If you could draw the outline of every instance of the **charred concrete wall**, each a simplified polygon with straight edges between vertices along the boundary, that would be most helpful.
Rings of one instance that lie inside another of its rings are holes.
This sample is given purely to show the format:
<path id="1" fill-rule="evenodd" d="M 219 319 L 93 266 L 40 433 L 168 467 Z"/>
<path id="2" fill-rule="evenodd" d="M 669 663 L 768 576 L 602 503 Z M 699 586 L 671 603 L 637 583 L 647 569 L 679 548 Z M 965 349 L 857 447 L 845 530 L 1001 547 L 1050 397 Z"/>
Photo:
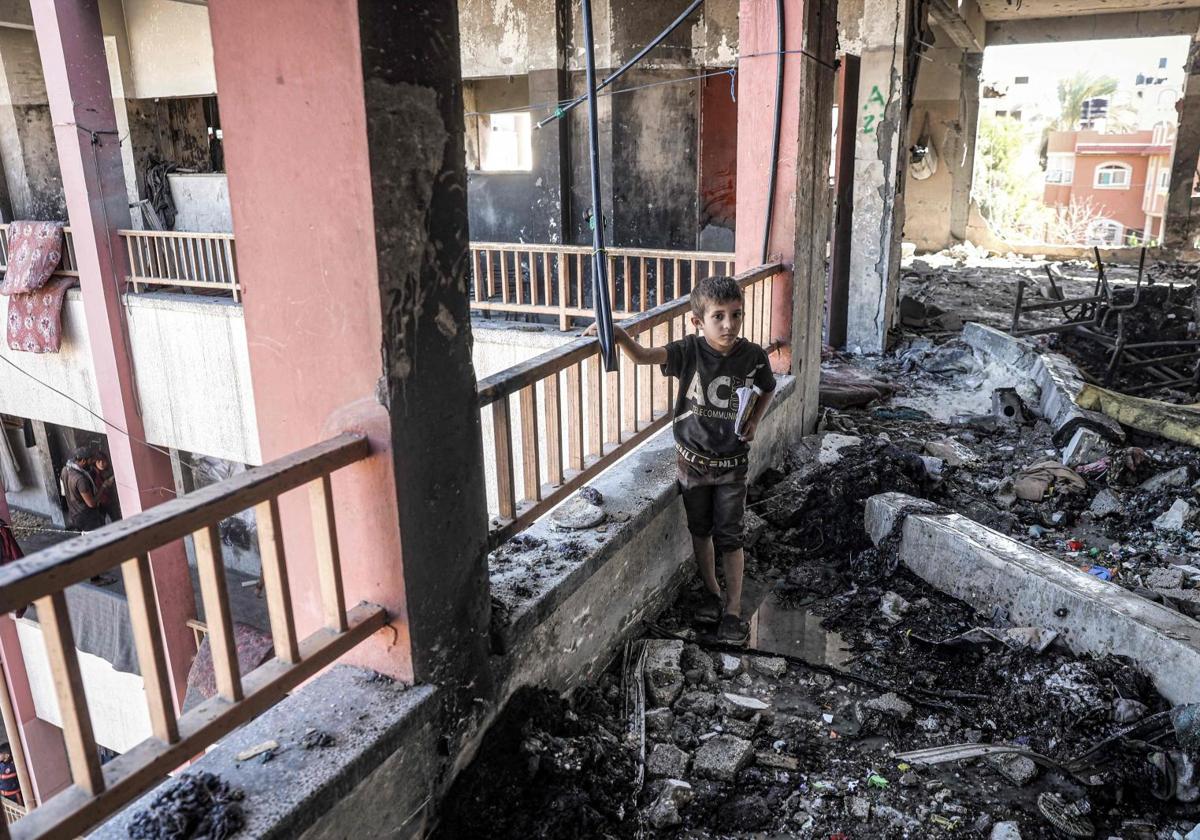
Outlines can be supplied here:
<path id="1" fill-rule="evenodd" d="M 935 35 L 935 47 L 924 52 L 929 61 L 922 61 L 916 84 L 912 109 L 909 118 L 907 147 L 927 141 L 937 158 L 937 171 L 927 178 L 917 179 L 911 167 L 906 177 L 903 240 L 914 243 L 919 251 L 939 251 L 951 244 L 951 209 L 956 171 L 962 166 L 966 129 L 960 117 L 962 77 L 959 67 L 964 52 L 951 43 L 946 35 L 938 31 Z"/>
<path id="2" fill-rule="evenodd" d="M 66 209 L 44 79 L 33 31 L 0 27 L 0 158 L 4 171 L 5 199 L 0 205 L 7 219 L 66 219 Z"/>
<path id="3" fill-rule="evenodd" d="M 692 79 L 706 68 L 730 67 L 737 51 L 737 3 L 733 0 L 710 0 L 640 64 L 614 84 L 600 101 L 600 160 L 606 231 L 611 244 L 631 247 L 696 248 L 712 214 L 705 214 L 700 160 L 702 80 Z M 475 111 L 527 106 L 534 122 L 552 113 L 552 103 L 583 93 L 584 54 L 578 5 L 559 0 L 459 0 L 463 77 L 477 81 Z M 505 241 L 586 243 L 591 236 L 587 213 L 591 206 L 586 112 L 578 107 L 566 119 L 531 132 L 532 167 L 526 172 L 469 172 L 471 238 L 476 241 Z M 650 4 L 626 0 L 603 0 L 593 5 L 596 65 L 602 77 L 622 63 L 673 21 L 687 5 L 687 0 Z M 736 106 L 722 109 L 704 130 L 736 137 Z M 732 242 L 732 201 L 720 217 L 716 247 Z M 507 97 L 491 96 L 498 84 L 508 85 L 515 93 Z M 721 77 L 717 86 L 728 90 L 729 79 Z"/>

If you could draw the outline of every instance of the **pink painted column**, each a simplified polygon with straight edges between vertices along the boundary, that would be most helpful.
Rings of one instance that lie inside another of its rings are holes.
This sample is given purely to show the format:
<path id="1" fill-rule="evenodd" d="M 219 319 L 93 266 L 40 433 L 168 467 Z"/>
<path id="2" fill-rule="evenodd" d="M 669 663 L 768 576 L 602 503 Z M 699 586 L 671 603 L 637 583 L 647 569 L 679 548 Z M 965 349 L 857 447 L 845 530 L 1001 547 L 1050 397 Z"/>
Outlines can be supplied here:
<path id="1" fill-rule="evenodd" d="M 762 239 L 766 220 L 776 94 L 777 17 L 775 0 L 741 0 L 739 8 L 739 51 L 743 57 L 738 63 L 737 178 L 735 259 L 738 272 L 762 264 Z M 768 260 L 780 260 L 786 270 L 774 280 L 772 307 L 772 339 L 788 343 L 780 352 L 771 354 L 772 366 L 777 373 L 790 373 L 792 364 L 793 272 L 795 256 L 796 205 L 795 198 L 803 55 L 795 53 L 783 55 L 783 88 L 780 136 Z M 803 0 L 784 0 L 784 50 L 797 50 L 804 46 Z"/>
<path id="2" fill-rule="evenodd" d="M 376 453 L 367 461 L 335 473 L 333 489 L 348 605 L 365 600 L 385 606 L 394 617 L 395 633 L 383 633 L 354 652 L 358 662 L 403 680 L 412 680 L 394 481 L 391 472 L 389 419 L 385 408 L 374 398 L 382 373 L 380 349 L 383 340 L 357 11 L 354 0 L 211 0 L 209 7 L 226 157 L 259 436 L 264 460 L 275 459 L 330 437 L 341 429 L 371 430 Z M 304 636 L 323 625 L 307 498 L 294 492 L 280 501 L 298 632 Z"/>
<path id="3" fill-rule="evenodd" d="M 54 128 L 61 174 L 80 274 L 92 361 L 103 415 L 108 423 L 108 444 L 123 513 L 128 516 L 175 497 L 169 456 L 144 444 L 146 436 L 136 394 L 136 386 L 121 298 L 128 274 L 127 257 L 117 231 L 131 225 L 105 49 L 97 0 L 32 0 L 31 7 Z M 183 545 L 177 543 L 152 552 L 151 562 L 170 674 L 177 701 L 181 704 L 195 647 L 194 638 L 185 621 L 195 617 L 194 597 Z"/>
<path id="4" fill-rule="evenodd" d="M 346 659 L 397 677 L 463 688 L 459 719 L 470 718 L 487 688 L 486 508 L 466 283 L 466 196 L 456 2 L 450 0 L 411 4 L 358 3 L 352 0 L 209 0 L 227 168 L 262 457 L 276 458 L 350 428 L 370 434 L 373 456 L 334 475 L 333 490 L 347 602 L 369 601 L 387 608 L 392 625 L 353 651 Z M 298 627 L 303 635 L 322 624 L 307 498 L 292 493 L 280 502 Z"/>

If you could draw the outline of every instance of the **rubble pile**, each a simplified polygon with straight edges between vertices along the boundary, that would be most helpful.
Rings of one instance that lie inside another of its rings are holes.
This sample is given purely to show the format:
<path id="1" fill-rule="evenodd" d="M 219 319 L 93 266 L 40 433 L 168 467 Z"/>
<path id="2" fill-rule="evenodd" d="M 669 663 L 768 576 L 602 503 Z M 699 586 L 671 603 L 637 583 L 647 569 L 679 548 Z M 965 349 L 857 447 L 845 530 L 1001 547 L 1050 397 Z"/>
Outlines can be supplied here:
<path id="1" fill-rule="evenodd" d="M 583 686 L 568 699 L 546 690 L 523 688 L 515 694 L 490 729 L 475 761 L 459 776 L 442 805 L 443 818 L 434 837 L 450 839 L 474 837 L 531 838 L 635 837 L 640 822 L 635 805 L 638 756 L 624 739 L 625 725 L 619 716 L 620 692 L 617 680 L 606 674 L 596 686 Z"/>

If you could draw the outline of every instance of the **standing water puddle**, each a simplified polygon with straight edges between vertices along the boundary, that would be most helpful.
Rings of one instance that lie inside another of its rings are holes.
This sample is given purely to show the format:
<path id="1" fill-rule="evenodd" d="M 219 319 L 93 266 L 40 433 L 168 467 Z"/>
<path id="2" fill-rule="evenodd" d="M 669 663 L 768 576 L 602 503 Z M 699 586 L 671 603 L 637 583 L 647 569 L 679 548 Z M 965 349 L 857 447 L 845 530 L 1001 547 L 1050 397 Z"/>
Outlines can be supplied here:
<path id="1" fill-rule="evenodd" d="M 822 617 L 807 606 L 787 607 L 781 605 L 773 592 L 769 592 L 750 620 L 750 647 L 756 650 L 775 653 L 799 658 L 811 664 L 841 668 L 848 664 L 852 654 L 839 634 L 821 627 Z"/>

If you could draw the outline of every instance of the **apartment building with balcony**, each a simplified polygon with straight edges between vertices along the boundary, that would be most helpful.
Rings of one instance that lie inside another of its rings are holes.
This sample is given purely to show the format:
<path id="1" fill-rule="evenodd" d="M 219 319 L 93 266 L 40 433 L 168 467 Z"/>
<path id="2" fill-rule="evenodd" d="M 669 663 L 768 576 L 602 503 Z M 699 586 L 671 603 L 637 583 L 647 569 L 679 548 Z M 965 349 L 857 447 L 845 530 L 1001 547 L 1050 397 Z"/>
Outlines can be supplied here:
<path id="1" fill-rule="evenodd" d="M 1106 134 L 1091 130 L 1049 132 L 1043 202 L 1048 206 L 1066 211 L 1070 207 L 1088 208 L 1088 244 L 1113 246 L 1161 241 L 1176 129 L 1174 125 L 1161 123 L 1153 129 L 1125 134 Z"/>

